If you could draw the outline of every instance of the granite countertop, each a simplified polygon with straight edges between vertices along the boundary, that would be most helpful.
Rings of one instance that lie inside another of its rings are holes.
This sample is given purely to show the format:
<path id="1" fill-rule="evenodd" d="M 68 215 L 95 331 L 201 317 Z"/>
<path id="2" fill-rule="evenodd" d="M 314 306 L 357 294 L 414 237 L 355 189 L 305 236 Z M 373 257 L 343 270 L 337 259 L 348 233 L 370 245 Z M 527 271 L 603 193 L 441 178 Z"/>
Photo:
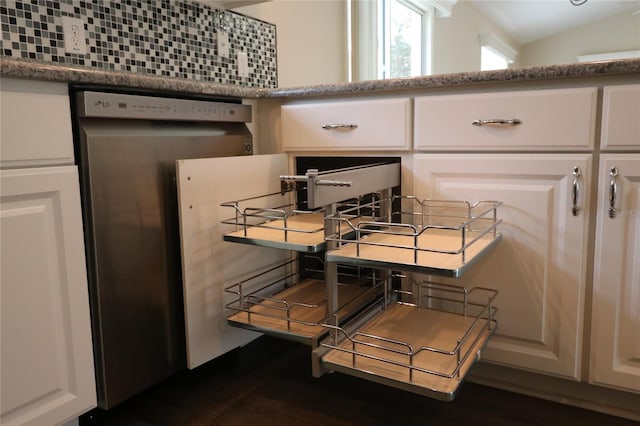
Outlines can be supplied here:
<path id="1" fill-rule="evenodd" d="M 269 89 L 260 89 L 190 80 L 71 66 L 8 58 L 0 58 L 0 76 L 5 77 L 90 84 L 196 94 L 212 95 L 237 98 L 286 98 L 343 95 L 365 93 L 380 93 L 431 88 L 452 87 L 505 82 L 518 82 L 613 75 L 640 75 L 640 59 L 517 68 L 506 70 L 444 74 L 419 77 L 381 80 L 287 88 Z"/>

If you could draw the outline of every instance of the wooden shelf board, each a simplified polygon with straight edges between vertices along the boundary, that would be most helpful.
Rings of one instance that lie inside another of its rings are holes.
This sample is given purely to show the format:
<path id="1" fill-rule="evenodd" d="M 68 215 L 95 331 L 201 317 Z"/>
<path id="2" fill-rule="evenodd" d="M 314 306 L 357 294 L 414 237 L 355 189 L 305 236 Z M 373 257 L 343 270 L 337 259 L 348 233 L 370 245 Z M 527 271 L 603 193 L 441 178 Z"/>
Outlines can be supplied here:
<path id="1" fill-rule="evenodd" d="M 399 341 L 410 343 L 415 350 L 423 346 L 453 351 L 458 341 L 466 332 L 475 318 L 399 304 L 389 306 L 357 331 Z M 485 327 L 475 326 L 473 336 L 462 346 L 461 354 L 471 351 L 460 370 L 460 377 L 443 377 L 415 370 L 410 381 L 408 368 L 356 355 L 354 366 L 352 354 L 338 350 L 331 350 L 321 358 L 326 369 L 334 369 L 351 374 L 363 373 L 384 383 L 388 381 L 396 387 L 409 387 L 420 388 L 429 393 L 436 393 L 444 395 L 443 399 L 452 399 L 446 396 L 454 395 L 481 350 L 493 332 L 487 329 L 485 322 Z M 456 356 L 423 351 L 413 357 L 414 366 L 446 374 L 452 373 L 456 365 Z M 402 363 L 409 364 L 409 360 L 407 355 L 393 353 L 385 350 L 357 345 L 357 351 L 370 355 Z M 373 340 L 367 340 L 398 350 L 407 351 L 406 347 Z M 346 339 L 337 346 L 348 350 L 352 350 L 352 343 Z M 481 335 L 476 344 L 472 346 L 474 336 Z"/>
<path id="2" fill-rule="evenodd" d="M 317 280 L 308 280 L 302 283 L 288 288 L 272 296 L 273 299 L 286 300 L 289 304 L 302 303 L 318 305 L 314 308 L 296 307 L 291 310 L 291 319 L 314 324 L 310 325 L 292 322 L 288 324 L 285 311 L 272 308 L 275 307 L 282 308 L 284 304 L 271 301 L 265 301 L 250 308 L 251 316 L 246 312 L 237 312 L 228 317 L 230 323 L 240 326 L 245 325 L 251 329 L 266 332 L 270 330 L 282 334 L 291 334 L 310 339 L 315 338 L 322 334 L 326 333 L 326 329 L 320 325 L 326 318 L 326 303 L 327 295 L 325 282 Z M 371 288 L 346 285 L 339 285 L 338 290 L 338 300 L 339 306 L 344 306 L 349 302 L 366 293 Z M 349 312 L 344 309 L 338 313 L 339 318 L 344 318 Z"/>
<path id="3" fill-rule="evenodd" d="M 328 253 L 327 259 L 331 261 L 353 263 L 365 262 L 366 266 L 375 266 L 377 262 L 382 267 L 397 267 L 401 269 L 407 268 L 418 271 L 422 268 L 431 271 L 451 271 L 446 275 L 459 276 L 462 270 L 472 263 L 500 239 L 501 236 L 485 235 L 465 250 L 465 262 L 462 261 L 462 254 L 450 254 L 425 251 L 418 251 L 416 260 L 415 256 L 416 250 L 412 248 L 401 248 L 397 246 L 412 247 L 417 247 L 423 250 L 428 249 L 455 251 L 459 249 L 461 245 L 460 231 L 430 229 L 420 235 L 416 244 L 414 237 L 395 234 L 379 234 L 373 233 L 366 236 L 359 245 L 359 255 L 356 243 L 348 243 Z M 385 244 L 385 246 L 373 245 L 368 243 Z M 472 238 L 474 234 L 470 233 L 468 238 Z"/>

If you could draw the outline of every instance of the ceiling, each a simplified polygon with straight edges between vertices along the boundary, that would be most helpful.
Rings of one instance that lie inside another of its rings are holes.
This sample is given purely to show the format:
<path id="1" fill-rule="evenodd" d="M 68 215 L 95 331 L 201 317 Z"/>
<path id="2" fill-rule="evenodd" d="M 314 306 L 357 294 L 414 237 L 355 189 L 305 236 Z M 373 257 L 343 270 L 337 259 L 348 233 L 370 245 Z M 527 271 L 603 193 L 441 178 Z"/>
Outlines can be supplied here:
<path id="1" fill-rule="evenodd" d="M 640 10 L 640 0 L 589 0 L 578 6 L 572 4 L 570 0 L 469 0 L 484 14 L 490 18 L 520 45 L 526 44 L 578 26 L 593 22 L 626 11 L 633 13 Z"/>

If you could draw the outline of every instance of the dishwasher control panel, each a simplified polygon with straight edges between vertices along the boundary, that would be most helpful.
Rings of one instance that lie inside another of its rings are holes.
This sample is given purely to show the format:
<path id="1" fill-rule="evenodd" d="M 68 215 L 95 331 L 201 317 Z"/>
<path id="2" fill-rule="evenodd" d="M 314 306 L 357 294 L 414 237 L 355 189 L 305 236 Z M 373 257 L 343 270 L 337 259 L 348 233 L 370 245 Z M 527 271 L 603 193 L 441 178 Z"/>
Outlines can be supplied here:
<path id="1" fill-rule="evenodd" d="M 251 106 L 242 104 L 200 100 L 182 99 L 100 92 L 84 91 L 79 94 L 80 117 L 120 118 L 162 120 L 180 120 L 203 121 L 232 122 L 251 122 Z"/>

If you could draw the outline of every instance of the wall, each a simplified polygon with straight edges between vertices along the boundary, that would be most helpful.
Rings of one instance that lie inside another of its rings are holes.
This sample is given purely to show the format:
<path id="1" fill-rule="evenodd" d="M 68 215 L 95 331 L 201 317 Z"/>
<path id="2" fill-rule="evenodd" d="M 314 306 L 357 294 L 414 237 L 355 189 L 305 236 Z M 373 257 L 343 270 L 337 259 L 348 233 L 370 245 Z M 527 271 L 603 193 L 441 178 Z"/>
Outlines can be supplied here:
<path id="1" fill-rule="evenodd" d="M 2 56 L 119 71 L 139 73 L 253 87 L 277 88 L 277 70 L 275 37 L 276 29 L 274 25 L 246 17 L 232 12 L 219 10 L 187 1 L 160 0 L 1 0 L 0 5 L 0 20 L 2 31 L 0 50 Z M 88 48 L 87 55 L 65 54 L 62 23 L 63 15 L 83 20 Z M 229 57 L 221 57 L 217 50 L 217 29 L 222 29 L 229 34 Z M 238 51 L 245 51 L 248 57 L 249 77 L 239 77 L 236 57 Z"/>
<path id="2" fill-rule="evenodd" d="M 235 8 L 234 11 L 275 24 L 277 28 L 277 48 L 279 75 L 279 87 L 287 87 L 337 83 L 347 81 L 347 58 L 346 51 L 347 45 L 346 0 L 274 0 L 251 6 Z"/>
<path id="3" fill-rule="evenodd" d="M 628 11 L 590 24 L 584 25 L 544 39 L 522 46 L 521 53 L 521 65 L 547 65 L 577 62 L 577 57 L 581 55 L 620 51 L 640 50 L 640 14 L 633 15 Z"/>

